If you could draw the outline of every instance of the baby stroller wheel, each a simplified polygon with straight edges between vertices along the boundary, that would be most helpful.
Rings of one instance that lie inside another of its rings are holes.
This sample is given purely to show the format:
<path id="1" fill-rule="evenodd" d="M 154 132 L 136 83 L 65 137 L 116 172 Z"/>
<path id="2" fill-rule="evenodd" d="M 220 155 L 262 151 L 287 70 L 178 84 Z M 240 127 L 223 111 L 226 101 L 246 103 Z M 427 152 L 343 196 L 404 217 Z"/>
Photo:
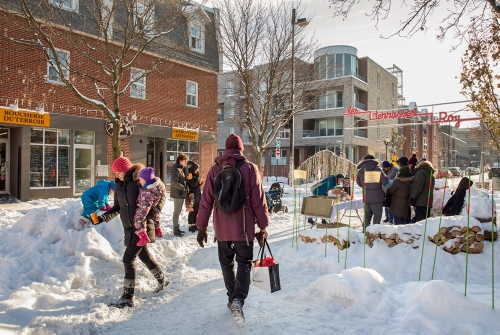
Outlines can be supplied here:
<path id="1" fill-rule="evenodd" d="M 278 213 L 281 209 L 282 211 L 282 205 L 280 203 L 276 203 L 273 207 L 273 211 L 276 213 Z"/>
<path id="2" fill-rule="evenodd" d="M 286 213 L 288 213 L 288 207 L 286 206 L 283 207 L 283 212 Z"/>

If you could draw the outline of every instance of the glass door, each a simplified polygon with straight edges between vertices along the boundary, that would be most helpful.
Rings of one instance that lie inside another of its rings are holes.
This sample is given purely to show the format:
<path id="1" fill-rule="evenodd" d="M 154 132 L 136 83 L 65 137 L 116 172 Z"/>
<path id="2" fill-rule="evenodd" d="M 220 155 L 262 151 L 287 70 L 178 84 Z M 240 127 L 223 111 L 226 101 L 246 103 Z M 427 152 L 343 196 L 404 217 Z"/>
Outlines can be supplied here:
<path id="1" fill-rule="evenodd" d="M 8 193 L 10 191 L 9 188 L 9 145 L 8 141 L 4 140 L 0 140 L 0 194 Z"/>
<path id="2" fill-rule="evenodd" d="M 82 194 L 86 190 L 94 185 L 94 146 L 87 146 L 75 145 L 74 150 L 74 165 L 75 169 L 74 174 L 74 195 Z"/>

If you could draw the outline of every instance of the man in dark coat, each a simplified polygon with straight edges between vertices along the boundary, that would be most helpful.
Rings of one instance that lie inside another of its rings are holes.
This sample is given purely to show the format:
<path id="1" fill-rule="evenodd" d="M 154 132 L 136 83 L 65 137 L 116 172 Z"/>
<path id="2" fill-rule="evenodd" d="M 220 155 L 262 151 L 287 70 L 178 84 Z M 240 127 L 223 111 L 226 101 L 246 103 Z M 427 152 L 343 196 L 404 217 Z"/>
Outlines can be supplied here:
<path id="1" fill-rule="evenodd" d="M 357 166 L 357 174 L 356 181 L 357 185 L 363 189 L 364 201 L 366 205 L 366 222 L 363 223 L 365 227 L 371 224 L 371 220 L 373 215 L 373 224 L 380 224 L 382 215 L 383 202 L 385 198 L 385 193 L 382 187 L 388 185 L 389 181 L 388 177 L 381 172 L 378 161 L 376 161 L 372 155 L 366 155 L 362 161 Z M 368 172 L 374 171 L 375 172 L 379 172 L 380 178 L 378 182 L 374 183 L 368 183 L 365 185 L 365 171 Z M 366 193 L 365 191 L 365 187 L 366 185 Z"/>
<path id="2" fill-rule="evenodd" d="M 137 246 L 138 238 L 134 225 L 134 218 L 137 207 L 137 200 L 140 188 L 138 174 L 144 167 L 141 163 L 133 165 L 126 157 L 120 157 L 113 162 L 112 168 L 116 177 L 115 182 L 114 205 L 110 210 L 98 217 L 99 224 L 105 221 L 109 221 L 119 214 L 124 230 L 124 245 L 126 246 L 123 258 L 125 273 L 123 294 L 116 303 L 109 305 L 120 308 L 127 307 L 133 307 L 133 299 L 135 286 L 136 270 L 135 260 L 137 256 L 142 261 L 157 280 L 158 285 L 154 292 L 162 290 L 168 283 L 168 281 L 152 256 L 149 252 L 147 244 L 141 246 Z M 161 212 L 166 199 L 164 195 L 157 206 L 148 213 L 146 219 L 147 233 L 151 243 L 156 241 L 155 228 L 153 218 L 157 212 Z"/>
<path id="3" fill-rule="evenodd" d="M 183 236 L 185 232 L 180 229 L 179 222 L 179 218 L 182 208 L 184 202 L 188 196 L 187 175 L 188 175 L 186 166 L 188 161 L 188 156 L 184 154 L 179 154 L 176 160 L 176 162 L 172 167 L 171 173 L 170 196 L 173 200 L 174 204 L 174 208 L 172 217 L 174 234 L 176 236 Z"/>
<path id="4" fill-rule="evenodd" d="M 399 169 L 397 177 L 389 188 L 387 189 L 387 193 L 391 195 L 391 205 L 389 210 L 393 215 L 394 225 L 407 224 L 407 218 L 410 207 L 408 203 L 409 194 L 412 177 L 410 177 L 410 171 L 408 166 L 404 166 Z"/>
<path id="5" fill-rule="evenodd" d="M 260 244 L 267 235 L 266 228 L 269 223 L 268 209 L 259 169 L 253 164 L 249 162 L 243 163 L 239 169 L 244 187 L 247 200 L 245 206 L 240 210 L 231 214 L 226 214 L 216 207 L 214 209 L 214 181 L 222 166 L 236 166 L 238 161 L 245 160 L 243 154 L 244 146 L 239 136 L 232 134 L 226 139 L 224 155 L 218 156 L 215 160 L 216 164 L 212 166 L 207 175 L 196 224 L 199 230 L 197 240 L 201 247 L 204 239 L 206 244 L 208 222 L 213 209 L 213 216 L 214 228 L 217 240 L 219 261 L 221 266 L 228 297 L 228 305 L 233 315 L 233 322 L 244 322 L 242 308 L 249 291 L 251 270 L 253 257 L 253 241 L 257 234 Z M 238 263 L 236 275 L 234 269 L 234 260 L 235 256 Z M 255 235 L 255 223 L 261 231 Z"/>
<path id="6" fill-rule="evenodd" d="M 198 213 L 200 200 L 201 200 L 201 186 L 203 182 L 200 177 L 199 165 L 192 161 L 188 161 L 187 166 L 188 175 L 187 179 L 188 193 L 188 202 L 193 206 L 191 210 L 188 215 L 189 231 L 194 232 L 198 230 L 196 226 L 196 221 Z"/>
<path id="7" fill-rule="evenodd" d="M 415 207 L 415 222 L 425 220 L 430 212 L 433 202 L 433 195 L 435 179 L 433 175 L 435 171 L 434 171 L 432 163 L 424 160 L 421 160 L 415 167 L 415 171 L 413 179 L 410 186 L 410 195 L 409 204 Z"/>

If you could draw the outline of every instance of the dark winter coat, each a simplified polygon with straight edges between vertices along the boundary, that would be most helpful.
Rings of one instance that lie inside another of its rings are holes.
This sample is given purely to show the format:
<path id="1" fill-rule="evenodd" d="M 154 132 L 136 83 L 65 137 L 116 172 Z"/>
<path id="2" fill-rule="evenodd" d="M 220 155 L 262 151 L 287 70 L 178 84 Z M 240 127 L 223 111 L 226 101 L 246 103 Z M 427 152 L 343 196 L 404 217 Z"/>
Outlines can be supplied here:
<path id="1" fill-rule="evenodd" d="M 431 207 L 433 203 L 433 198 L 435 179 L 433 175 L 435 172 L 431 163 L 427 161 L 421 161 L 415 168 L 414 176 L 410 186 L 410 196 L 408 200 L 408 204 L 410 204 L 410 199 L 415 197 L 416 201 L 416 206 L 427 207 L 427 206 Z M 430 189 L 430 196 L 429 194 L 429 188 Z"/>
<path id="2" fill-rule="evenodd" d="M 366 159 L 357 164 L 357 174 L 356 181 L 357 185 L 363 188 L 363 194 L 364 192 L 364 171 L 380 171 L 380 181 L 377 183 L 370 183 L 366 184 L 366 194 L 364 194 L 366 203 L 369 204 L 373 204 L 382 203 L 385 198 L 385 193 L 382 186 L 386 186 L 389 182 L 389 179 L 382 173 L 377 161 L 373 159 Z"/>
<path id="3" fill-rule="evenodd" d="M 328 191 L 333 189 L 336 187 L 337 183 L 337 177 L 334 175 L 330 175 L 330 177 L 324 179 L 317 184 L 313 186 L 313 188 L 312 193 L 317 196 L 327 196 Z"/>
<path id="4" fill-rule="evenodd" d="M 465 203 L 465 197 L 467 193 L 469 186 L 469 181 L 471 186 L 473 185 L 473 181 L 469 180 L 467 177 L 463 177 L 460 182 L 456 190 L 452 192 L 452 196 L 447 202 L 443 209 L 442 214 L 446 216 L 452 216 L 461 214 L 463 208 Z"/>
<path id="5" fill-rule="evenodd" d="M 186 199 L 188 194 L 187 193 L 187 184 L 186 180 L 187 174 L 187 169 L 178 163 L 175 163 L 172 167 L 171 175 L 170 192 L 170 198 L 179 198 Z"/>
<path id="6" fill-rule="evenodd" d="M 397 177 L 394 181 L 392 185 L 387 189 L 387 193 L 391 195 L 391 205 L 389 210 L 391 214 L 400 218 L 406 218 L 408 214 L 410 207 L 408 203 L 409 194 L 412 177 L 403 178 Z"/>
<path id="7" fill-rule="evenodd" d="M 108 203 L 108 199 L 110 190 L 109 186 L 111 182 L 107 180 L 102 179 L 97 182 L 96 186 L 92 187 L 84 192 L 81 197 L 82 204 L 84 209 L 81 215 L 89 220 L 91 214 L 109 204 Z"/>
<path id="8" fill-rule="evenodd" d="M 124 245 L 126 246 L 131 243 L 132 238 L 135 234 L 134 219 L 137 206 L 137 200 L 139 193 L 140 185 L 138 181 L 138 173 L 144 166 L 140 165 L 134 165 L 133 168 L 126 173 L 123 181 L 115 178 L 115 185 L 114 206 L 108 211 L 101 216 L 105 222 L 109 221 L 118 215 L 120 216 L 124 231 Z M 155 227 L 151 215 L 153 216 L 162 209 L 166 199 L 164 195 L 155 208 L 148 213 L 147 220 L 147 233 L 152 243 L 155 242 Z"/>
<path id="9" fill-rule="evenodd" d="M 199 170 L 198 172 L 195 172 L 199 169 L 199 165 L 195 162 L 189 161 L 187 166 L 187 170 L 188 174 L 192 174 L 192 178 L 188 180 L 187 179 L 188 194 L 189 194 L 193 193 L 195 197 L 195 202 L 197 203 L 200 201 L 201 197 L 201 179 L 199 174 Z"/>
<path id="10" fill-rule="evenodd" d="M 245 209 L 232 214 L 226 214 L 217 208 L 214 208 L 214 195 L 213 190 L 215 177 L 220 170 L 220 166 L 230 165 L 236 166 L 237 161 L 245 159 L 239 150 L 232 149 L 226 150 L 224 155 L 216 157 L 215 161 L 216 163 L 208 172 L 201 200 L 196 224 L 198 228 L 206 228 L 213 209 L 214 215 L 213 219 L 217 240 L 222 241 L 245 241 L 243 222 L 245 227 L 249 241 L 254 241 L 256 223 L 260 229 L 265 229 L 269 224 L 269 217 L 266 199 L 259 170 L 255 165 L 249 162 L 245 162 L 240 168 L 246 196 L 249 197 L 244 208 Z M 245 221 L 243 218 L 243 211 L 245 216 Z"/>

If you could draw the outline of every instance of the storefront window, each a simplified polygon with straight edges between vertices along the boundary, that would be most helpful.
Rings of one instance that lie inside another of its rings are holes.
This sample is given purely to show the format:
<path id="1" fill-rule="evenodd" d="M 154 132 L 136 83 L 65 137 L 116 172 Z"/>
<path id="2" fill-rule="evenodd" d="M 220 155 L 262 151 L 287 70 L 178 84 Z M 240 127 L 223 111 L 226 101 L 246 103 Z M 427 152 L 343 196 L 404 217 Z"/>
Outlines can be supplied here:
<path id="1" fill-rule="evenodd" d="M 88 131 L 75 131 L 74 143 L 77 144 L 82 144 L 93 145 L 94 143 L 94 132 Z"/>
<path id="2" fill-rule="evenodd" d="M 196 141 L 167 140 L 166 165 L 166 169 L 167 175 L 166 180 L 166 184 L 170 184 L 171 178 L 171 174 L 172 166 L 176 163 L 176 159 L 179 154 L 183 153 L 188 155 L 189 160 L 193 161 L 199 164 L 200 162 L 200 142 Z"/>
<path id="3" fill-rule="evenodd" d="M 46 129 L 40 128 L 32 128 L 31 135 L 30 179 L 30 186 L 34 188 L 45 187 L 69 187 L 69 130 Z"/>

